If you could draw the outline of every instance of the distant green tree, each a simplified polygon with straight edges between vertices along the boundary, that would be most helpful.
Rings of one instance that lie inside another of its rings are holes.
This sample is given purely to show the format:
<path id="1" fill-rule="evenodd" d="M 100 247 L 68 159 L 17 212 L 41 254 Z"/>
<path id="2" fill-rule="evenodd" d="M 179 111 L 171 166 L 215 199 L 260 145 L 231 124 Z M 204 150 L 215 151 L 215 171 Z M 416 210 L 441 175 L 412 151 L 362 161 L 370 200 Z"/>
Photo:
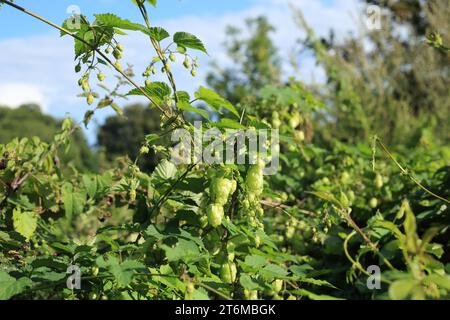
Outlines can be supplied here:
<path id="1" fill-rule="evenodd" d="M 4 107 L 0 107 L 0 144 L 8 143 L 13 139 L 17 137 L 22 138 L 30 138 L 35 136 L 46 142 L 52 142 L 54 136 L 61 128 L 61 121 L 51 116 L 43 114 L 38 106 L 34 104 L 27 104 L 15 109 Z M 98 163 L 95 155 L 89 147 L 82 132 L 78 131 L 72 138 L 71 142 L 71 146 L 67 153 L 63 150 L 60 150 L 59 155 L 61 162 L 67 164 L 71 164 L 77 169 L 83 171 L 95 171 L 98 167 Z"/>
<path id="2" fill-rule="evenodd" d="M 116 115 L 108 117 L 103 125 L 99 127 L 98 136 L 98 143 L 100 147 L 104 149 L 106 160 L 110 162 L 114 161 L 117 157 L 126 156 L 133 160 L 138 156 L 140 147 L 148 134 L 158 134 L 160 131 L 160 114 L 152 108 L 137 104 L 125 107 L 123 116 Z M 140 157 L 138 164 L 142 170 L 152 171 L 158 163 L 153 150 L 150 153 L 144 156 Z"/>
<path id="3" fill-rule="evenodd" d="M 275 29 L 268 21 L 265 17 L 261 16 L 253 19 L 248 19 L 246 25 L 251 35 L 247 38 L 242 36 L 242 30 L 231 26 L 227 28 L 227 38 L 225 45 L 228 55 L 234 66 L 224 69 L 220 68 L 218 65 L 214 65 L 214 71 L 207 76 L 207 83 L 219 93 L 233 103 L 242 103 L 244 100 L 252 97 L 260 91 L 265 85 L 273 85 L 281 83 L 280 62 L 276 48 L 270 36 Z"/>
<path id="4" fill-rule="evenodd" d="M 419 141 L 429 143 L 439 142 L 444 143 L 449 142 L 448 120 L 450 116 L 450 99 L 449 91 L 450 83 L 448 57 L 448 52 L 439 51 L 427 45 L 426 36 L 436 31 L 442 33 L 444 43 L 449 43 L 450 16 L 450 7 L 446 1 L 436 0 L 425 1 L 413 0 L 376 1 L 366 0 L 367 4 L 375 4 L 381 7 L 381 30 L 370 30 L 357 36 L 350 36 L 341 41 L 336 41 L 334 37 L 320 39 L 314 33 L 299 13 L 297 16 L 299 24 L 308 31 L 308 37 L 304 44 L 313 50 L 319 63 L 325 70 L 328 82 L 318 92 L 325 101 L 329 102 L 330 112 L 324 116 L 324 129 L 320 131 L 323 138 L 328 141 L 335 138 L 354 143 L 368 138 L 373 134 L 377 134 L 385 141 L 392 144 L 413 144 Z"/>

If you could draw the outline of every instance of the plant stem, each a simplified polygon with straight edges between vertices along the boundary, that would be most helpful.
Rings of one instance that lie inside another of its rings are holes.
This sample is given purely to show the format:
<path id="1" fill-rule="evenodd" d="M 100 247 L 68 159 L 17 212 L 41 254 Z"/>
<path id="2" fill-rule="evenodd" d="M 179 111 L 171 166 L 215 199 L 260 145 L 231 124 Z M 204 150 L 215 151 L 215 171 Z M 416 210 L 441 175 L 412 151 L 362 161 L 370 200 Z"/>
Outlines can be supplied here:
<path id="1" fill-rule="evenodd" d="M 376 138 L 376 139 L 378 143 L 386 154 L 397 166 L 403 174 L 408 176 L 416 185 L 429 194 L 434 197 L 449 204 L 450 204 L 450 200 L 444 198 L 438 195 L 431 191 L 427 188 L 419 181 L 406 169 L 399 163 L 388 149 L 383 143 L 380 139 Z"/>
<path id="2" fill-rule="evenodd" d="M 170 118 L 171 116 L 169 113 L 156 103 L 152 97 L 141 87 L 132 80 L 127 74 L 117 67 L 115 65 L 107 56 L 96 47 L 91 45 L 90 43 L 79 37 L 75 34 L 70 32 L 64 28 L 42 17 L 37 14 L 6 0 L 2 0 L 1 2 L 27 14 L 61 31 L 75 39 L 83 43 L 89 47 L 96 52 L 130 83 L 133 86 L 137 89 L 153 104 L 167 117 Z"/>

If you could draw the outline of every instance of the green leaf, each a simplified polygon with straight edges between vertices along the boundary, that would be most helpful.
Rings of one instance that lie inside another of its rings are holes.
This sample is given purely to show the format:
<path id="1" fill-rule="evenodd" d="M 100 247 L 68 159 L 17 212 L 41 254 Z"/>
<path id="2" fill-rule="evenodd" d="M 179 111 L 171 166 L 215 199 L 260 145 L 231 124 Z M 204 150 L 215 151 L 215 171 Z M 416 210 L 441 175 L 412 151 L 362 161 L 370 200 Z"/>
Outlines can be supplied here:
<path id="1" fill-rule="evenodd" d="M 178 108 L 185 111 L 193 112 L 199 115 L 208 120 L 209 118 L 209 113 L 205 110 L 199 109 L 193 106 L 187 102 L 183 101 L 179 101 L 179 102 L 177 105 Z"/>
<path id="2" fill-rule="evenodd" d="M 12 277 L 5 271 L 0 271 L 0 300 L 7 300 L 20 293 L 24 291 L 26 288 L 31 286 L 32 282 L 30 279 L 23 277 L 19 279 Z"/>
<path id="3" fill-rule="evenodd" d="M 93 25 L 107 26 L 116 28 L 121 29 L 135 31 L 143 31 L 148 32 L 147 28 L 143 25 L 142 24 L 134 23 L 128 20 L 124 19 L 121 18 L 116 15 L 107 13 L 108 14 L 95 14 L 96 19 Z"/>
<path id="4" fill-rule="evenodd" d="M 200 287 L 200 288 L 195 289 L 193 293 L 192 294 L 192 300 L 210 300 L 208 293 L 205 289 Z"/>
<path id="5" fill-rule="evenodd" d="M 262 267 L 267 264 L 267 260 L 265 257 L 257 255 L 250 255 L 245 258 L 245 264 L 255 269 L 258 269 Z"/>
<path id="6" fill-rule="evenodd" d="M 450 276 L 446 275 L 433 274 L 426 277 L 427 282 L 428 281 L 433 282 L 439 287 L 444 289 L 448 291 L 450 291 Z"/>
<path id="7" fill-rule="evenodd" d="M 415 281 L 411 279 L 404 279 L 396 281 L 390 285 L 389 290 L 389 295 L 391 299 L 396 300 L 403 300 L 407 298 L 416 285 Z"/>
<path id="8" fill-rule="evenodd" d="M 299 276 L 298 281 L 318 286 L 325 286 L 336 289 L 336 287 L 327 281 L 323 280 L 316 279 L 312 278 L 300 277 Z"/>
<path id="9" fill-rule="evenodd" d="M 83 183 L 88 195 L 89 195 L 90 198 L 94 198 L 96 196 L 97 190 L 97 180 L 95 176 L 83 175 L 82 178 Z"/>
<path id="10" fill-rule="evenodd" d="M 161 162 L 155 169 L 152 175 L 153 177 L 158 178 L 162 180 L 167 180 L 174 179 L 176 176 L 178 171 L 175 165 L 171 162 L 165 159 L 161 161 Z"/>
<path id="11" fill-rule="evenodd" d="M 182 260 L 185 262 L 197 260 L 201 257 L 198 247 L 195 242 L 188 240 L 183 239 L 179 239 L 177 244 L 173 247 L 171 247 L 166 245 L 162 245 L 161 248 L 165 250 L 167 258 L 169 262 Z"/>
<path id="12" fill-rule="evenodd" d="M 314 300 L 345 300 L 343 299 L 342 299 L 327 295 L 320 295 L 316 294 L 304 289 L 298 289 L 292 292 L 293 293 L 299 295 L 303 295 L 308 297 L 309 299 Z"/>
<path id="13" fill-rule="evenodd" d="M 183 32 L 176 32 L 173 37 L 173 41 L 179 46 L 192 49 L 199 50 L 207 54 L 207 52 L 202 42 L 196 36 L 189 33 Z"/>
<path id="14" fill-rule="evenodd" d="M 203 101 L 212 109 L 219 112 L 220 108 L 224 108 L 229 111 L 238 118 L 240 118 L 239 114 L 233 105 L 228 101 L 212 90 L 206 88 L 201 86 L 199 90 L 195 95 L 195 97 L 199 100 Z"/>
<path id="15" fill-rule="evenodd" d="M 213 126 L 219 128 L 239 129 L 243 130 L 244 128 L 245 130 L 245 126 L 242 125 L 238 122 L 234 120 L 226 118 L 222 118 L 219 122 L 215 122 L 211 124 Z"/>
<path id="16" fill-rule="evenodd" d="M 171 36 L 170 35 L 165 29 L 164 29 L 160 27 L 151 27 L 148 32 L 148 35 L 153 39 L 157 41 L 161 41 Z"/>
<path id="17" fill-rule="evenodd" d="M 272 264 L 267 264 L 264 268 L 259 271 L 259 274 L 263 277 L 267 279 L 277 279 L 284 278 L 288 275 L 288 271 L 283 267 L 278 265 Z"/>
<path id="18" fill-rule="evenodd" d="M 190 96 L 188 92 L 184 91 L 177 91 L 177 96 L 179 100 L 179 101 L 183 101 L 189 103 L 190 103 Z"/>
<path id="19" fill-rule="evenodd" d="M 35 213 L 31 212 L 23 212 L 17 208 L 13 210 L 13 224 L 15 231 L 16 231 L 28 240 L 29 240 L 34 233 L 37 227 L 37 217 Z"/>
<path id="20" fill-rule="evenodd" d="M 83 213 L 84 206 L 86 201 L 86 195 L 76 192 L 74 192 L 72 184 L 67 182 L 62 187 L 62 198 L 64 205 L 66 215 L 69 220 L 73 215 L 77 215 Z"/>
<path id="21" fill-rule="evenodd" d="M 140 270 L 145 271 L 145 266 L 141 262 L 134 260 L 126 260 L 122 263 L 119 263 L 119 260 L 114 256 L 109 256 L 106 261 L 103 257 L 99 257 L 96 261 L 97 265 L 102 268 L 108 268 L 111 273 L 115 278 L 119 287 L 123 288 L 127 286 L 132 282 L 135 272 Z"/>
<path id="22" fill-rule="evenodd" d="M 255 281 L 247 274 L 243 274 L 240 278 L 240 283 L 245 289 L 250 290 L 258 290 L 262 289 L 260 285 Z"/>
<path id="23" fill-rule="evenodd" d="M 161 105 L 164 101 L 165 98 L 171 95 L 171 90 L 169 86 L 165 83 L 163 82 L 153 82 L 148 86 L 140 88 L 147 93 L 158 105 Z M 140 90 L 136 88 L 128 92 L 127 95 L 144 95 L 141 90 Z"/>
<path id="24" fill-rule="evenodd" d="M 307 192 L 326 201 L 331 202 L 341 207 L 342 207 L 342 205 L 334 196 L 334 195 L 328 192 L 324 191 L 314 191 L 312 192 Z"/>

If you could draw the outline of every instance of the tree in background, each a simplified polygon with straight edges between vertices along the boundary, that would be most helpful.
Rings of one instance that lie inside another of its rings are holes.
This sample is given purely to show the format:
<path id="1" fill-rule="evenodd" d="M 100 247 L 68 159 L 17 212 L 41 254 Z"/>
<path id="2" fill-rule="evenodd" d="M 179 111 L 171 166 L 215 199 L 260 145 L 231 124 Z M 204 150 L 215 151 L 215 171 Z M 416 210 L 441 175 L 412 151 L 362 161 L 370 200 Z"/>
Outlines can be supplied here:
<path id="1" fill-rule="evenodd" d="M 129 106 L 124 109 L 124 116 L 117 115 L 108 117 L 103 125 L 99 127 L 98 138 L 98 143 L 100 147 L 104 148 L 106 159 L 111 162 L 118 157 L 126 155 L 132 160 L 136 159 L 139 154 L 140 147 L 146 135 L 160 132 L 160 116 L 158 112 L 146 106 L 137 104 Z M 149 171 L 153 171 L 157 163 L 153 150 L 148 155 L 140 157 L 138 163 L 142 170 Z"/>
<path id="2" fill-rule="evenodd" d="M 0 107 L 0 144 L 6 143 L 16 138 L 28 138 L 37 137 L 46 142 L 51 142 L 56 133 L 60 131 L 61 125 L 60 121 L 48 115 L 43 114 L 38 106 L 33 104 L 27 104 L 15 109 L 4 107 Z M 71 138 L 71 146 L 67 154 L 63 149 L 59 153 L 60 160 L 65 164 L 71 164 L 77 169 L 83 171 L 93 171 L 97 170 L 98 165 L 96 157 L 89 147 L 83 134 L 79 131 Z"/>
<path id="3" fill-rule="evenodd" d="M 225 43 L 226 51 L 234 66 L 223 69 L 214 64 L 214 71 L 207 76 L 207 83 L 219 93 L 233 103 L 242 103 L 246 100 L 250 99 L 266 85 L 274 85 L 281 84 L 280 61 L 277 55 L 277 50 L 269 35 L 275 30 L 265 17 L 261 16 L 256 18 L 247 20 L 246 25 L 250 34 L 248 38 L 242 37 L 242 30 L 230 26 L 226 29 L 228 38 Z"/>
<path id="4" fill-rule="evenodd" d="M 337 43 L 332 36 L 327 39 L 319 39 L 309 27 L 299 12 L 295 15 L 300 26 L 308 31 L 308 36 L 304 44 L 313 50 L 321 66 L 325 69 L 327 76 L 327 84 L 318 92 L 331 107 L 331 112 L 324 117 L 327 130 L 321 130 L 321 137 L 327 141 L 337 137 L 342 141 L 354 143 L 375 134 L 391 144 L 417 143 L 418 141 L 427 144 L 437 141 L 448 142 L 450 137 L 448 123 L 450 106 L 449 91 L 450 84 L 448 58 L 448 52 L 435 50 L 426 44 L 426 36 L 436 31 L 448 34 L 443 43 L 448 43 L 449 18 L 450 8 L 446 2 L 437 0 L 426 1 L 382 1 L 366 0 L 370 4 L 382 6 L 382 30 L 373 30 L 361 35 L 349 37 Z"/>

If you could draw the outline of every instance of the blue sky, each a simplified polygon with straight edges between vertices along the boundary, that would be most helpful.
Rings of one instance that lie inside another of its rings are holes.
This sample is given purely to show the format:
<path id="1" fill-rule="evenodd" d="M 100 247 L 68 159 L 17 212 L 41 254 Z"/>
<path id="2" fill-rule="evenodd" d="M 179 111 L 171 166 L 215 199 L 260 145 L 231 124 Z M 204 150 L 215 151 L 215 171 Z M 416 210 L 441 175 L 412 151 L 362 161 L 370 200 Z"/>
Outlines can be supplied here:
<path id="1" fill-rule="evenodd" d="M 50 20 L 61 24 L 65 17 L 68 16 L 67 11 L 70 6 L 75 5 L 79 7 L 84 15 L 91 17 L 95 13 L 114 13 L 133 21 L 139 21 L 140 17 L 139 12 L 132 7 L 129 0 L 38 0 L 23 0 L 16 3 L 36 13 L 43 15 Z M 204 16 L 239 11 L 249 7 L 255 4 L 255 0 L 228 0 L 224 1 L 214 0 L 160 0 L 156 9 L 150 9 L 158 20 L 167 19 L 191 15 Z M 2 27 L 0 30 L 0 38 L 17 37 L 22 37 L 32 34 L 47 33 L 49 28 L 38 21 L 31 19 L 25 15 L 18 15 L 16 11 L 6 8 L 0 13 L 0 23 Z M 5 27 L 13 24 L 12 28 Z"/>
<path id="2" fill-rule="evenodd" d="M 152 24 L 166 28 L 169 32 L 186 31 L 197 35 L 205 44 L 210 56 L 199 54 L 201 67 L 196 78 L 192 78 L 186 70 L 180 66 L 173 67 L 179 89 L 193 93 L 199 85 L 205 85 L 204 80 L 211 62 L 215 61 L 224 66 L 230 63 L 223 49 L 224 31 L 227 25 L 242 26 L 246 18 L 265 14 L 278 31 L 272 37 L 279 50 L 280 55 L 285 57 L 291 54 L 297 39 L 303 36 L 302 31 L 297 28 L 292 18 L 291 4 L 302 10 L 310 25 L 320 34 L 325 34 L 333 27 L 341 37 L 351 30 L 355 31 L 355 14 L 358 0 L 160 0 L 157 9 L 151 9 Z M 60 38 L 57 31 L 28 16 L 5 5 L 0 11 L 0 105 L 15 107 L 23 103 L 37 102 L 46 113 L 61 118 L 68 115 L 80 121 L 88 107 L 83 99 L 78 98 L 79 89 L 76 84 L 79 77 L 73 72 L 73 42 L 69 37 Z M 136 22 L 141 21 L 138 11 L 130 4 L 131 0 L 16 0 L 16 3 L 59 24 L 69 16 L 68 8 L 72 5 L 78 6 L 83 14 L 91 18 L 93 13 L 115 13 Z M 151 50 L 148 46 L 148 39 L 138 34 L 132 34 L 128 37 L 119 40 L 125 45 L 125 61 L 134 64 L 136 73 L 140 74 L 152 57 Z M 301 73 L 294 75 L 304 80 L 320 79 L 322 75 L 311 57 L 299 57 L 298 61 Z M 95 116 L 96 123 L 102 123 L 108 115 L 114 114 L 113 110 L 105 109 Z M 86 132 L 90 143 L 95 144 L 96 125 L 94 124 Z M 121 107 L 138 101 L 120 101 Z M 293 71 L 285 63 L 285 75 Z M 138 76 L 135 80 L 142 83 L 143 79 Z M 107 74 L 107 79 L 113 79 L 112 74 Z"/>

